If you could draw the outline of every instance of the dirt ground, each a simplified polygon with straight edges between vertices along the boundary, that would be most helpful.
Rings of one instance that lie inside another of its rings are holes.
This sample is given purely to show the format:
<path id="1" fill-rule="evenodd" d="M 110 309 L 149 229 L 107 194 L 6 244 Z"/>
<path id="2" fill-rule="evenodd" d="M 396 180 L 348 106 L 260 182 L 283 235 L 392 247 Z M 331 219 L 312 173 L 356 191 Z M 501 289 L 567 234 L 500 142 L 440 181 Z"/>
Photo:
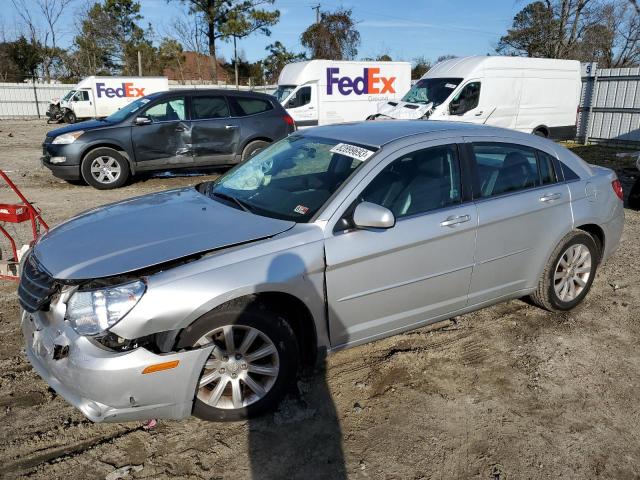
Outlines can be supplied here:
<path id="1" fill-rule="evenodd" d="M 192 419 L 181 422 L 160 421 L 155 430 L 144 431 L 141 424 L 93 424 L 51 391 L 29 366 L 23 353 L 14 283 L 0 282 L 0 477 L 45 479 L 72 478 L 289 479 L 450 479 L 454 478 L 509 479 L 570 478 L 640 479 L 640 213 L 627 209 L 625 232 L 619 252 L 599 271 L 591 292 L 581 306 L 568 314 L 551 314 L 521 301 L 511 301 L 443 323 L 440 329 L 422 329 L 329 356 L 325 369 L 300 380 L 298 390 L 275 413 L 250 422 L 218 424 Z M 48 127 L 38 120 L 0 123 L 0 164 L 53 225 L 90 207 L 141 194 L 202 181 L 206 177 L 145 178 L 117 191 L 104 192 L 59 181 L 39 165 L 40 144 Z M 615 158 L 616 149 L 576 147 L 576 152 L 594 162 L 615 166 L 627 192 L 636 175 L 631 160 Z M 0 189 L 0 202 L 9 198 L 6 189 Z"/>

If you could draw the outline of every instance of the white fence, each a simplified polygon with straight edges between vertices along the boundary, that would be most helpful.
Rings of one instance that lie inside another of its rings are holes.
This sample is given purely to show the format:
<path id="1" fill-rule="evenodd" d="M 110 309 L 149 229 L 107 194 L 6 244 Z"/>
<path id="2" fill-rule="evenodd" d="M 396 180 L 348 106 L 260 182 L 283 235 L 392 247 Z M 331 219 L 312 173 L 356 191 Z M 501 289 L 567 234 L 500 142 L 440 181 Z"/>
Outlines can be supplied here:
<path id="1" fill-rule="evenodd" d="M 38 83 L 34 84 L 28 83 L 0 83 L 0 119 L 39 117 L 46 118 L 46 113 L 48 106 L 52 99 L 62 97 L 70 90 L 74 88 L 76 84 L 46 84 Z M 204 89 L 208 88 L 235 89 L 235 85 L 190 85 L 170 84 L 168 89 Z M 277 86 L 255 86 L 250 88 L 246 86 L 240 86 L 240 90 L 249 90 L 261 92 L 270 92 Z"/>

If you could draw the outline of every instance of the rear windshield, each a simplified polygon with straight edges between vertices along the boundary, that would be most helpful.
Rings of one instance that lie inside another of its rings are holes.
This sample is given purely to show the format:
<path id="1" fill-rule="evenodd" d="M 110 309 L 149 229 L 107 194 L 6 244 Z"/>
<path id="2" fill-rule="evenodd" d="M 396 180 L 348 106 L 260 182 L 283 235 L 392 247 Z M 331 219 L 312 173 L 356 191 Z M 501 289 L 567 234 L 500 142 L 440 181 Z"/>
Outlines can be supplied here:
<path id="1" fill-rule="evenodd" d="M 309 136 L 295 135 L 279 141 L 233 169 L 213 183 L 203 192 L 214 199 L 259 215 L 298 222 L 308 222 L 337 190 L 376 150 L 372 147 L 348 144 L 336 140 Z"/>

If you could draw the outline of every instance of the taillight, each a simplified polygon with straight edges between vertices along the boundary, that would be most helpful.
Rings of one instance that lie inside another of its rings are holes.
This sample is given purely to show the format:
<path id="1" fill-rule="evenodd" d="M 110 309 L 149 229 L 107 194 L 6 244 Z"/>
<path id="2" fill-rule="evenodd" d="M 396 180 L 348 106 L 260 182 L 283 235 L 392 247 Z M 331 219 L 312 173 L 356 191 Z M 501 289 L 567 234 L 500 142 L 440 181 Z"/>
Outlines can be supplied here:
<path id="1" fill-rule="evenodd" d="M 295 128 L 295 122 L 293 118 L 289 115 L 287 114 L 283 116 L 283 119 L 287 125 L 291 126 Z"/>
<path id="2" fill-rule="evenodd" d="M 624 194 L 622 186 L 619 180 L 617 179 L 613 181 L 612 182 L 612 186 L 614 191 L 620 200 L 624 200 Z"/>

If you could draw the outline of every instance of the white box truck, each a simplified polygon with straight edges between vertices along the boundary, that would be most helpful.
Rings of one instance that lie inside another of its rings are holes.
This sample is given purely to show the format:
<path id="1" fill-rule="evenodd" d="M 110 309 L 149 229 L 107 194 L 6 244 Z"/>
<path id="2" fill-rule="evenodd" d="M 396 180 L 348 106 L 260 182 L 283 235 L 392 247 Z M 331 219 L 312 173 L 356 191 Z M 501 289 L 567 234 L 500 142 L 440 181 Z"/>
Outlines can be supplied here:
<path id="1" fill-rule="evenodd" d="M 88 118 L 99 118 L 108 116 L 137 98 L 156 92 L 168 90 L 168 79 L 164 77 L 124 77 L 116 76 L 110 77 L 90 76 L 81 81 L 60 99 L 54 99 L 50 105 L 47 114 L 50 120 L 63 120 L 70 124 L 79 119 Z"/>
<path id="2" fill-rule="evenodd" d="M 407 62 L 349 61 L 312 60 L 292 63 L 285 66 L 278 79 L 278 87 L 273 94 L 280 101 L 299 127 L 354 121 L 362 121 L 378 111 L 378 103 L 397 100 L 411 87 L 411 64 Z"/>
<path id="3" fill-rule="evenodd" d="M 437 64 L 415 83 L 399 102 L 392 101 L 383 104 L 375 118 L 419 119 L 462 121 L 497 126 L 557 139 L 574 139 L 576 132 L 576 123 L 581 91 L 581 67 L 579 61 L 535 58 L 490 56 L 476 56 L 448 60 Z"/>

